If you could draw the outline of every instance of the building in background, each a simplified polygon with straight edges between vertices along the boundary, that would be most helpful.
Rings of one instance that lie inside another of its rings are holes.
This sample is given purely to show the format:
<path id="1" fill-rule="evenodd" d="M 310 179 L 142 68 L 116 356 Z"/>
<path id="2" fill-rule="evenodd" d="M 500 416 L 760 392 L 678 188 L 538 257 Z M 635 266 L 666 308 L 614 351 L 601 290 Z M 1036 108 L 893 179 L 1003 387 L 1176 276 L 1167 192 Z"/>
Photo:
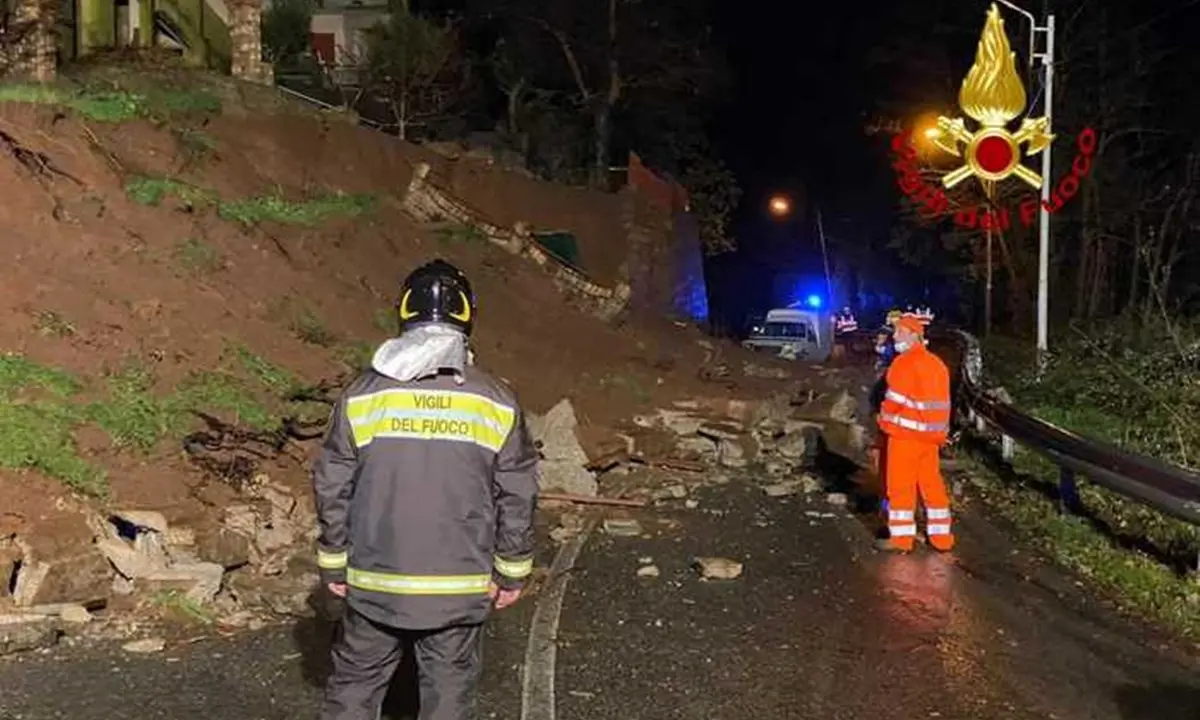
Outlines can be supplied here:
<path id="1" fill-rule="evenodd" d="M 310 35 L 310 43 L 314 56 L 337 84 L 352 85 L 356 83 L 360 65 L 365 61 L 367 48 L 365 33 L 368 29 L 387 20 L 389 13 L 388 0 L 324 0 L 313 13 Z"/>

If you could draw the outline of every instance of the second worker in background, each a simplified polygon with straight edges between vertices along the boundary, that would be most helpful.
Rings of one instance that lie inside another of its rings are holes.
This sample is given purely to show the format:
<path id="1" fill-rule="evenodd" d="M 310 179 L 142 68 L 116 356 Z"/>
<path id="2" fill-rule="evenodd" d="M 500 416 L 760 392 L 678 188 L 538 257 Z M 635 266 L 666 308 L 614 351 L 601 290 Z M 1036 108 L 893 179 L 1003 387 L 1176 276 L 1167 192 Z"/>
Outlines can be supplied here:
<path id="1" fill-rule="evenodd" d="M 930 545 L 938 550 L 947 551 L 953 548 L 950 501 L 940 470 L 940 449 L 947 441 L 951 412 L 951 386 L 948 368 L 939 357 L 927 349 L 924 337 L 924 325 L 916 316 L 906 315 L 896 321 L 893 339 L 896 355 L 886 372 L 886 388 L 877 421 L 880 429 L 887 437 L 883 459 L 889 538 L 884 545 L 884 549 L 906 552 L 914 548 L 917 528 L 915 514 L 918 495 L 925 505 L 926 531 Z"/>

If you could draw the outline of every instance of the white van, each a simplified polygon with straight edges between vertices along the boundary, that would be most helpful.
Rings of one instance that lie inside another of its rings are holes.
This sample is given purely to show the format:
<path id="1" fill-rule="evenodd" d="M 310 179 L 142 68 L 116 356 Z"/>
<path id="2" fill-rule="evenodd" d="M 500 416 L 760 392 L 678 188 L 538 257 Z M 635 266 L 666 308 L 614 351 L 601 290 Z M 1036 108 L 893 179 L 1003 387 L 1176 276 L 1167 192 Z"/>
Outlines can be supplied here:
<path id="1" fill-rule="evenodd" d="M 820 363 L 828 360 L 832 346 L 832 319 L 819 311 L 794 308 L 770 309 L 764 320 L 743 343 L 743 347 L 758 351 L 770 352 L 786 358 Z"/>

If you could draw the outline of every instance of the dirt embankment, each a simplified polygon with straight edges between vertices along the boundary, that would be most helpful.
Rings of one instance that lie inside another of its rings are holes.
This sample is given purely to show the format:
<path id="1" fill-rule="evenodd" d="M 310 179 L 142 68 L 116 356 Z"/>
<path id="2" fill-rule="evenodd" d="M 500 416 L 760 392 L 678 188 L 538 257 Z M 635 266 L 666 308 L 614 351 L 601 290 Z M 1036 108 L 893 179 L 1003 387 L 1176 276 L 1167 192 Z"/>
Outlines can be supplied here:
<path id="1" fill-rule="evenodd" d="M 397 284 L 413 266 L 439 255 L 461 266 L 474 282 L 480 305 L 475 350 L 481 364 L 512 383 L 528 409 L 539 413 L 563 397 L 572 398 L 584 424 L 607 425 L 674 398 L 722 393 L 719 387 L 696 379 L 705 354 L 695 332 L 670 325 L 612 327 L 574 308 L 534 263 L 476 239 L 456 237 L 417 226 L 399 208 L 416 162 L 430 161 L 455 193 L 499 222 L 529 221 L 537 228 L 575 231 L 586 263 L 603 283 L 620 262 L 603 254 L 618 225 L 614 198 L 450 162 L 386 136 L 281 102 L 272 90 L 248 90 L 206 81 L 160 93 L 152 88 L 96 96 L 12 91 L 0 99 L 0 209 L 7 260 L 0 269 L 0 384 L 5 417 L 0 418 L 0 537 L 30 532 L 70 510 L 64 485 L 119 506 L 155 508 L 172 520 L 202 517 L 234 492 L 208 481 L 179 451 L 181 438 L 198 427 L 197 413 L 208 413 L 241 427 L 271 429 L 286 415 L 322 419 L 329 407 L 289 395 L 358 368 L 395 325 L 391 309 Z M 260 469 L 300 490 L 311 444 L 293 447 Z"/>

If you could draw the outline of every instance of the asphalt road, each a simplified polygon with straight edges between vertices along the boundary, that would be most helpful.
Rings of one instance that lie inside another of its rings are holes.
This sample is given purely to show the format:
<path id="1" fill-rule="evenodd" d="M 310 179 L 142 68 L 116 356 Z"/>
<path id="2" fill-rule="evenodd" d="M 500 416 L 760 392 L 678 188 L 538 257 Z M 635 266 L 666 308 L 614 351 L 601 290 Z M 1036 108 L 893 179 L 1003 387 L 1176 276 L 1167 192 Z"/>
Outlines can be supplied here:
<path id="1" fill-rule="evenodd" d="M 701 495 L 699 507 L 658 516 L 672 524 L 656 527 L 653 514 L 645 513 L 646 537 L 593 539 L 580 558 L 564 608 L 558 668 L 559 720 L 747 718 L 774 720 L 886 718 L 1116 720 L 1197 720 L 1200 716 L 1200 664 L 1155 648 L 1144 631 L 1087 604 L 1076 585 L 1012 552 L 1002 535 L 984 523 L 971 519 L 959 528 L 960 547 L 952 559 L 926 550 L 907 557 L 876 553 L 868 529 L 858 520 L 818 499 L 770 499 L 746 485 L 733 484 Z M 701 582 L 689 565 L 693 556 L 723 556 L 744 562 L 744 575 L 737 580 Z M 649 557 L 661 571 L 659 579 L 638 579 L 635 571 Z"/>
<path id="2" fill-rule="evenodd" d="M 225 639 L 215 638 L 169 647 L 162 653 L 142 655 L 126 653 L 117 644 L 80 650 L 63 649 L 0 659 L 0 720 L 108 720 L 125 717 L 141 720 L 304 720 L 317 717 L 323 684 L 329 672 L 329 646 L 334 631 L 326 622 L 306 621 L 292 627 L 275 628 Z M 525 649 L 525 632 L 532 610 L 531 602 L 496 615 L 488 629 L 485 645 L 486 668 L 477 707 L 479 720 L 508 720 L 520 717 L 521 666 Z M 406 667 L 385 703 L 386 717 L 407 719 L 414 715 L 415 675 Z"/>
<path id="3" fill-rule="evenodd" d="M 1002 534 L 972 517 L 959 528 L 961 547 L 952 559 L 925 551 L 905 558 L 876 554 L 863 524 L 819 498 L 768 499 L 752 486 L 738 482 L 698 493 L 699 505 L 636 511 L 646 535 L 630 538 L 592 535 L 571 575 L 559 633 L 557 711 L 558 720 L 754 718 L 758 720 L 885 718 L 1116 720 L 1198 720 L 1200 714 L 1200 666 L 1153 641 L 1153 634 L 1092 605 L 1073 583 L 1010 550 Z M 299 626 L 183 645 L 152 655 L 130 655 L 115 647 L 58 650 L 0 660 L 0 720 L 97 720 L 131 716 L 147 720 L 296 720 L 316 715 L 331 629 L 308 621 Z M 523 603 L 491 623 L 479 719 L 519 720 L 520 680 L 532 603 Z M 742 578 L 702 583 L 688 565 L 696 555 L 726 556 L 746 563 Z M 638 579 L 635 572 L 647 557 L 662 571 L 657 579 Z"/>

